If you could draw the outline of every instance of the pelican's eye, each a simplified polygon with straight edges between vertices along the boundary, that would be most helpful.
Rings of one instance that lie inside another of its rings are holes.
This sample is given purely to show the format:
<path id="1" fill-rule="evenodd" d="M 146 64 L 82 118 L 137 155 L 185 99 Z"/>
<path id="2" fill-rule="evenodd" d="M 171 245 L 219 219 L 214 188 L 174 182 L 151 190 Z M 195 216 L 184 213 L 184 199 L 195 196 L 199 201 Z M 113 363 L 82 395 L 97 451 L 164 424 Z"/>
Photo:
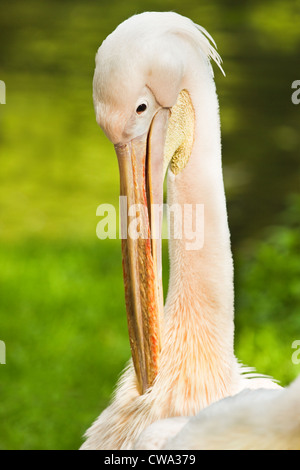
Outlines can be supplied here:
<path id="1" fill-rule="evenodd" d="M 146 103 L 142 103 L 137 107 L 136 112 L 139 116 L 141 114 L 147 109 L 147 105 Z"/>

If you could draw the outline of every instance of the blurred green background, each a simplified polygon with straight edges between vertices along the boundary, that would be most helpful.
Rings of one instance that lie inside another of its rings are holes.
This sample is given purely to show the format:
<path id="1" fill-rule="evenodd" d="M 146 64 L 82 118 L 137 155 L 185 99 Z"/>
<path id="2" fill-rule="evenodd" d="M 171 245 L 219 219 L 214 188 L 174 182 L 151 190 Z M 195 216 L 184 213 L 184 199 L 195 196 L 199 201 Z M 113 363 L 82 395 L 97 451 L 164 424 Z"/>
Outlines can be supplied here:
<path id="1" fill-rule="evenodd" d="M 99 1 L 1 0 L 0 29 L 0 77 L 7 85 L 7 104 L 0 107 L 0 337 L 7 349 L 6 365 L 0 365 L 0 449 L 76 449 L 81 445 L 81 435 L 107 404 L 119 373 L 130 356 L 123 293 L 120 244 L 118 240 L 99 241 L 96 237 L 96 207 L 102 203 L 117 204 L 119 189 L 117 161 L 112 146 L 96 125 L 92 103 L 91 90 L 95 53 L 104 38 L 121 22 L 133 14 L 148 10 L 172 10 L 189 17 L 206 28 L 215 39 L 224 62 L 226 78 L 216 69 L 215 74 L 221 109 L 224 174 L 235 267 L 236 317 L 236 354 L 243 363 L 256 367 L 259 372 L 274 375 L 284 386 L 300 373 L 300 366 L 292 363 L 292 342 L 300 337 L 300 244 L 299 240 L 300 186 L 300 107 L 291 103 L 291 83 L 300 78 L 300 2 L 290 0 L 258 1 L 159 0 Z M 167 256 L 165 247 L 165 284 L 167 280 Z"/>

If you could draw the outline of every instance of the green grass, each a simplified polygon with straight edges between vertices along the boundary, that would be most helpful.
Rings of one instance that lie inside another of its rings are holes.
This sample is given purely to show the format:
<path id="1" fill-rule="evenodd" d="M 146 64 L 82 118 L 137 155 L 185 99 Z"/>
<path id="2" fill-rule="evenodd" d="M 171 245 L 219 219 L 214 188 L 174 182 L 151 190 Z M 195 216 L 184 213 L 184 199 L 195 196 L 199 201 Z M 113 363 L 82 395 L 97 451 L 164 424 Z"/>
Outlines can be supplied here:
<path id="1" fill-rule="evenodd" d="M 1 264 L 0 284 L 1 288 L 1 309 L 0 337 L 5 341 L 7 352 L 6 365 L 0 366 L 0 449 L 50 449 L 75 448 L 80 445 L 82 433 L 107 403 L 117 377 L 130 355 L 126 331 L 126 319 L 124 303 L 120 254 L 120 247 L 114 243 L 99 243 L 89 246 L 79 243 L 43 243 L 34 241 L 22 245 L 6 246 L 0 248 Z"/>
<path id="2" fill-rule="evenodd" d="M 280 380 L 282 385 L 286 385 L 300 373 L 300 366 L 293 363 L 291 359 L 293 354 L 292 343 L 300 338 L 300 256 L 299 223 L 300 197 L 291 198 L 288 208 L 281 218 L 282 225 L 270 229 L 261 242 L 254 245 L 248 254 L 244 253 L 238 260 L 236 264 L 236 304 L 237 348 L 239 355 L 247 364 L 256 366 L 260 372 L 269 374 Z"/>

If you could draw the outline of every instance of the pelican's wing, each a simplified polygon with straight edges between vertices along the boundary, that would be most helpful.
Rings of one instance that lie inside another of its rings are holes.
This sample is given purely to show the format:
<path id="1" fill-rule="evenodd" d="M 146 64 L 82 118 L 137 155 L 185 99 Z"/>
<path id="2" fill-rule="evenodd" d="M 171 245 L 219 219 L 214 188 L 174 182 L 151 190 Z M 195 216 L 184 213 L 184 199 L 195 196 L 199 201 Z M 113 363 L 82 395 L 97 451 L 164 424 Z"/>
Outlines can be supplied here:
<path id="1" fill-rule="evenodd" d="M 247 389 L 234 396 L 223 399 L 211 405 L 203 410 L 194 417 L 186 418 L 171 418 L 157 422 L 148 427 L 141 435 L 135 446 L 136 449 L 161 449 L 168 450 L 173 449 L 180 450 L 245 449 L 286 450 L 291 449 L 300 450 L 300 377 L 286 389 L 270 390 L 265 389 L 251 390 Z"/>

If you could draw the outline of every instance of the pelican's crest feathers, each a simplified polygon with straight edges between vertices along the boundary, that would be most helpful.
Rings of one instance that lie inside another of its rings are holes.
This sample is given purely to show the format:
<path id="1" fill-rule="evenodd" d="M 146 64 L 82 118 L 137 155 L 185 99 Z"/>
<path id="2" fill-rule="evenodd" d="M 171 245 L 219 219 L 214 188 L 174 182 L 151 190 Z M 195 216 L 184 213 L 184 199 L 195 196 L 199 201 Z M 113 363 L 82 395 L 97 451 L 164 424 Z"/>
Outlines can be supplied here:
<path id="1" fill-rule="evenodd" d="M 154 41 L 154 36 L 159 37 L 166 34 L 174 34 L 181 35 L 191 41 L 202 54 L 206 57 L 208 61 L 213 60 L 218 66 L 225 76 L 222 66 L 222 59 L 216 49 L 216 43 L 209 33 L 201 26 L 194 23 L 191 19 L 182 16 L 174 12 L 145 12 L 131 17 L 119 25 L 116 29 L 107 39 L 112 37 L 112 35 L 118 36 L 119 41 L 119 34 L 123 34 L 126 39 L 125 47 L 128 46 L 129 37 L 131 36 L 133 40 L 132 42 L 136 44 L 137 35 L 140 39 L 139 44 L 143 43 L 143 39 L 147 34 Z"/>

